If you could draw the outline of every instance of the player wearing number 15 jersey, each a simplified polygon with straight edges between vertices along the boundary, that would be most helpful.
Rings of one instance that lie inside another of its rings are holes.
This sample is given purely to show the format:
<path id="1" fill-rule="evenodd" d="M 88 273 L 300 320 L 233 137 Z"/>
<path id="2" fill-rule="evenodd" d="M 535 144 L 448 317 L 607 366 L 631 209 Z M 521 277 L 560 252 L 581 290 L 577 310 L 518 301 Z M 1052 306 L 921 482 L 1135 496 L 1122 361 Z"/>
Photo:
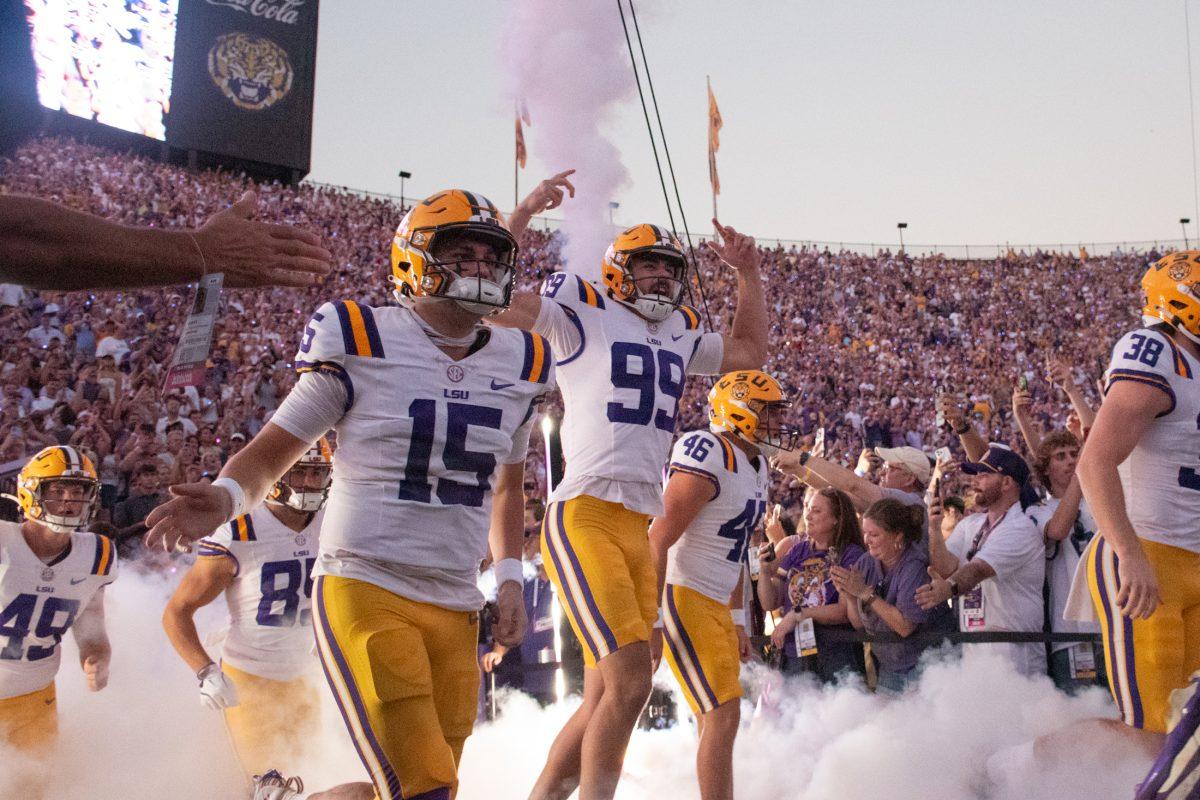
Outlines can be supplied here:
<path id="1" fill-rule="evenodd" d="M 89 689 L 96 692 L 106 686 L 111 652 L 104 625 L 103 589 L 117 577 L 117 553 L 109 538 L 85 531 L 99 494 L 99 483 L 91 461 L 73 447 L 58 446 L 42 449 L 19 471 L 16 496 L 24 517 L 21 523 L 0 522 L 0 744 L 39 753 L 54 742 L 57 732 L 55 677 L 61 661 L 60 641 L 69 628 L 74 633 Z"/>
<path id="2" fill-rule="evenodd" d="M 1187 694 L 1172 692 L 1188 686 L 1189 677 L 1200 668 L 1200 251 L 1170 254 L 1151 266 L 1141 282 L 1148 299 L 1142 313 L 1148 327 L 1126 334 L 1113 348 L 1104 401 L 1080 457 L 1077 473 L 1099 533 L 1085 551 L 1076 574 L 1073 596 L 1089 590 L 1102 631 L 1110 686 L 1129 735 L 1151 745 L 1172 728 L 1171 700 L 1187 700 Z M 1155 767 L 1139 791 L 1138 798 L 1193 798 L 1200 762 L 1196 757 L 1200 694 L 1193 690 L 1183 721 L 1170 734 Z M 1074 611 L 1080 604 L 1067 601 Z"/>
<path id="3" fill-rule="evenodd" d="M 497 324 L 523 327 L 548 337 L 558 356 L 559 381 L 565 407 L 562 436 L 566 473 L 551 495 L 544 522 L 543 557 L 583 651 L 586 667 L 584 701 L 554 743 L 546 766 L 533 791 L 533 799 L 564 798 L 578 786 L 585 797 L 607 797 L 615 791 L 627 742 L 652 685 L 648 639 L 659 606 L 647 533 L 649 518 L 662 512 L 661 477 L 671 444 L 686 376 L 760 367 L 766 356 L 766 311 L 758 269 L 760 257 L 752 239 L 720 227 L 725 242 L 713 250 L 738 272 L 739 301 L 730 337 L 704 331 L 698 312 L 680 303 L 689 272 L 679 240 L 659 226 L 642 223 L 619 233 L 603 258 L 599 285 L 571 272 L 553 273 L 542 285 L 540 296 L 519 294 Z M 562 175 L 544 183 L 524 202 L 525 211 L 540 210 L 538 200 Z"/>
<path id="4" fill-rule="evenodd" d="M 729 373 L 717 381 L 709 395 L 710 431 L 692 431 L 681 436 L 672 449 L 664 495 L 664 512 L 655 518 L 649 532 L 662 600 L 662 628 L 652 638 L 652 649 L 657 657 L 666 638 L 667 660 L 699 724 L 700 738 L 697 768 L 702 800 L 733 800 L 732 751 L 739 722 L 740 662 L 750 656 L 742 591 L 743 565 L 750 535 L 761 520 L 767 505 L 770 472 L 759 445 L 790 448 L 793 438 L 781 425 L 783 410 L 789 407 L 776 380 L 759 370 Z"/>
<path id="5" fill-rule="evenodd" d="M 337 788 L 337 798 L 449 798 L 456 789 L 458 761 L 474 721 L 479 679 L 476 652 L 481 595 L 475 585 L 479 564 L 490 549 L 496 563 L 499 617 L 491 631 L 503 646 L 518 645 L 525 626 L 520 556 L 523 539 L 523 468 L 537 404 L 553 383 L 553 354 L 542 336 L 480 325 L 482 317 L 509 305 L 517 245 L 493 204 L 472 192 L 453 190 L 437 194 L 416 205 L 400 223 L 392 248 L 393 286 L 401 307 L 368 307 L 348 300 L 323 304 L 308 323 L 296 359 L 301 378 L 262 432 L 228 463 L 213 487 L 174 487 L 178 496 L 149 516 L 151 542 L 195 537 L 202 518 L 225 522 L 262 497 L 295 458 L 331 427 L 337 432 L 337 450 L 315 573 L 312 613 L 318 651 L 329 684 L 371 782 Z M 257 780 L 256 799 L 282 800 L 298 793 L 296 782 L 271 771 Z"/>
<path id="6" fill-rule="evenodd" d="M 168 638 L 199 680 L 202 704 L 222 711 L 237 756 L 247 775 L 263 774 L 274 766 L 294 766 L 305 736 L 314 732 L 318 708 L 317 688 L 305 677 L 313 663 L 311 612 L 312 575 L 332 464 L 332 453 L 323 437 L 281 478 L 263 506 L 233 520 L 197 544 L 198 558 L 173 594 L 162 618 Z M 230 620 L 218 666 L 201 643 L 193 618 L 195 613 L 224 593 Z"/>

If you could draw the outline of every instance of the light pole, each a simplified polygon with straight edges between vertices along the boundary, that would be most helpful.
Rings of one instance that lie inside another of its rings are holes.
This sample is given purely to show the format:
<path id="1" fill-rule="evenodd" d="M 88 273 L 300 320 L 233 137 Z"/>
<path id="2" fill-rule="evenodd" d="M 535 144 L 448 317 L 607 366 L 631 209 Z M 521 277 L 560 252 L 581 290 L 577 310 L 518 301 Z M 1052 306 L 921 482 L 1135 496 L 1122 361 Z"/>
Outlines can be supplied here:
<path id="1" fill-rule="evenodd" d="M 903 253 L 904 251 L 904 242 L 903 235 L 904 231 L 908 226 L 908 222 L 898 222 L 897 225 L 900 241 L 900 252 Z"/>
<path id="2" fill-rule="evenodd" d="M 1186 230 L 1186 225 L 1191 222 L 1190 218 L 1180 218 L 1179 222 L 1180 222 L 1182 232 L 1185 244 L 1185 249 L 1189 249 L 1189 245 L 1188 238 Z"/>
<path id="3" fill-rule="evenodd" d="M 402 170 L 398 174 L 401 181 L 401 188 L 400 192 L 401 202 L 401 206 L 404 207 L 405 203 L 405 194 L 404 189 L 406 180 L 412 177 L 411 172 Z"/>
<path id="4" fill-rule="evenodd" d="M 614 211 L 620 206 L 619 202 L 615 201 L 609 201 L 609 210 L 610 226 L 614 225 Z"/>

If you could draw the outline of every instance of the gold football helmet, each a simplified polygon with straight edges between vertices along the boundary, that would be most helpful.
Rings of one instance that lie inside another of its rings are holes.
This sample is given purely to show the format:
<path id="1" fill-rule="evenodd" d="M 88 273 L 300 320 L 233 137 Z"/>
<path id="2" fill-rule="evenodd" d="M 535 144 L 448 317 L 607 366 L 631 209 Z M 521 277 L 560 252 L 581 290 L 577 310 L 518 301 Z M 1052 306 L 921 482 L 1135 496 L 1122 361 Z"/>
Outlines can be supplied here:
<path id="1" fill-rule="evenodd" d="M 287 506 L 301 512 L 314 512 L 319 510 L 327 499 L 331 478 L 333 452 L 325 437 L 320 437 L 272 488 L 265 501 Z M 324 471 L 320 488 L 313 488 L 311 484 L 293 485 L 290 481 L 293 471 L 299 468 L 310 468 Z"/>
<path id="2" fill-rule="evenodd" d="M 36 453 L 19 473 L 17 480 L 17 501 L 25 517 L 60 532 L 70 532 L 82 528 L 91 521 L 99 494 L 99 483 L 93 462 L 75 448 L 68 446 L 49 446 Z M 47 509 L 47 500 L 61 506 L 67 504 L 82 503 L 76 514 L 54 514 Z M 50 490 L 64 488 L 63 484 L 83 490 L 75 493 L 65 492 L 59 497 L 50 496 Z"/>
<path id="3" fill-rule="evenodd" d="M 714 385 L 708 394 L 710 429 L 715 432 L 728 432 L 756 445 L 765 445 L 784 450 L 792 450 L 799 432 L 783 425 L 783 415 L 792 404 L 784 398 L 780 385 L 774 378 L 760 370 L 745 370 L 724 374 Z"/>
<path id="4" fill-rule="evenodd" d="M 1200 344 L 1200 251 L 1180 251 L 1163 257 L 1153 264 L 1142 278 L 1141 285 L 1146 295 L 1146 303 L 1142 311 L 1143 321 L 1148 325 L 1163 322 L 1177 330 L 1197 344 Z"/>
<path id="5" fill-rule="evenodd" d="M 670 315 L 680 304 L 687 276 L 687 264 L 682 245 L 669 231 L 652 224 L 640 224 L 624 230 L 607 249 L 602 264 L 602 282 L 614 299 L 634 309 L 638 314 L 652 321 L 661 321 Z M 637 286 L 631 268 L 632 263 L 638 256 L 653 255 L 666 259 L 671 265 L 671 277 L 662 279 L 666 292 L 642 292 Z"/>
<path id="6" fill-rule="evenodd" d="M 486 198 L 468 191 L 454 189 L 437 193 L 411 208 L 399 224 L 391 246 L 392 282 L 397 300 L 406 304 L 414 297 L 441 297 L 452 299 L 467 310 L 481 314 L 495 313 L 508 307 L 515 282 L 515 262 L 518 246 L 496 206 Z M 462 267 L 466 260 L 441 261 L 436 254 L 459 236 L 488 243 L 496 253 L 493 259 L 474 260 L 474 274 L 464 274 Z M 482 270 L 484 263 L 490 265 L 490 277 Z"/>

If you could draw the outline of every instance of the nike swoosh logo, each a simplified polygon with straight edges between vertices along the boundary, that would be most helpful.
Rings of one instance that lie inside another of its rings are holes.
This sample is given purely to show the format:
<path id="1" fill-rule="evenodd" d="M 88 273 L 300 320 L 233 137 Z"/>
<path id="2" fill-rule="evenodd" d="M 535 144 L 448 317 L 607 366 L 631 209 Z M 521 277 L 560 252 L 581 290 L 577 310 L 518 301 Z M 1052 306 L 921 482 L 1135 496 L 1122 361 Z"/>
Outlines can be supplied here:
<path id="1" fill-rule="evenodd" d="M 71 579 L 69 583 L 73 586 L 82 583 L 88 579 L 86 578 L 81 578 L 79 579 Z"/>
<path id="2" fill-rule="evenodd" d="M 493 390 L 500 390 L 508 388 L 514 386 L 514 383 L 506 383 L 498 382 L 494 379 L 491 380 L 490 388 Z"/>
<path id="3" fill-rule="evenodd" d="M 672 335 L 671 337 L 672 341 L 677 341 L 683 338 L 683 334 L 679 334 L 681 335 Z"/>

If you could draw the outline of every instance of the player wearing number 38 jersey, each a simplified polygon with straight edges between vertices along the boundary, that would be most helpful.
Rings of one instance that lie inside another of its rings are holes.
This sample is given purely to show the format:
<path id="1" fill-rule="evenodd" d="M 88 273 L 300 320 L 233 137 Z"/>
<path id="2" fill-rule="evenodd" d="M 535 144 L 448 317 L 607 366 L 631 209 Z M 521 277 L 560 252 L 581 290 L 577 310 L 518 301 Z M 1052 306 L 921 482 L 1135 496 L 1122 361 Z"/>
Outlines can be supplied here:
<path id="1" fill-rule="evenodd" d="M 1158 761 L 1137 795 L 1140 800 L 1193 797 L 1200 762 L 1194 754 L 1200 741 L 1200 692 L 1195 692 L 1200 666 L 1200 251 L 1171 253 L 1151 266 L 1141 282 L 1147 301 L 1142 313 L 1147 327 L 1127 334 L 1113 347 L 1104 401 L 1079 459 L 1078 476 L 1099 532 L 1081 558 L 1067 612 L 1076 617 L 1087 607 L 1078 601 L 1089 593 L 1102 630 L 1110 686 L 1129 735 L 1150 745 L 1170 731 Z M 1171 731 L 1180 709 L 1173 701 L 1187 701 L 1182 721 Z"/>
<path id="2" fill-rule="evenodd" d="M 618 234 L 604 256 L 598 285 L 567 271 L 548 276 L 538 296 L 521 294 L 496 323 L 526 328 L 547 337 L 558 355 L 559 380 L 565 407 L 562 435 L 566 471 L 547 508 L 543 534 L 543 557 L 583 651 L 586 664 L 584 702 L 554 742 L 547 764 L 532 793 L 534 800 L 566 797 L 578 786 L 583 797 L 611 797 L 616 788 L 626 745 L 652 685 L 648 639 L 659 606 L 647 533 L 649 518 L 662 512 L 661 475 L 671 444 L 686 376 L 760 367 L 766 356 L 766 311 L 758 268 L 760 257 L 752 239 L 718 225 L 725 242 L 712 250 L 737 272 L 739 298 L 731 336 L 704 332 L 698 311 L 680 304 L 689 273 L 679 240 L 659 226 L 642 223 Z M 565 175 L 544 182 L 531 198 Z M 539 203 L 526 201 L 527 210 L 538 210 Z"/>
<path id="3" fill-rule="evenodd" d="M 479 679 L 476 652 L 481 595 L 475 585 L 479 564 L 490 549 L 496 561 L 498 618 L 491 629 L 501 645 L 518 645 L 525 627 L 520 555 L 523 539 L 523 467 L 537 404 L 554 382 L 553 354 L 542 336 L 482 326 L 481 317 L 507 307 L 511 298 L 517 245 L 492 202 L 474 193 L 454 190 L 439 193 L 416 205 L 399 224 L 392 248 L 392 283 L 400 307 L 369 307 L 347 300 L 322 304 L 307 325 L 295 360 L 301 378 L 265 428 L 228 463 L 212 487 L 173 487 L 176 497 L 149 517 L 151 543 L 193 538 L 205 520 L 227 521 L 260 500 L 292 461 L 331 427 L 338 434 L 333 474 L 314 573 L 312 615 L 318 652 L 330 687 L 371 783 L 353 784 L 307 798 L 449 798 L 456 791 L 458 762 L 474 721 Z M 287 800 L 303 791 L 295 778 L 285 779 L 273 770 L 257 779 L 256 800 Z"/>

